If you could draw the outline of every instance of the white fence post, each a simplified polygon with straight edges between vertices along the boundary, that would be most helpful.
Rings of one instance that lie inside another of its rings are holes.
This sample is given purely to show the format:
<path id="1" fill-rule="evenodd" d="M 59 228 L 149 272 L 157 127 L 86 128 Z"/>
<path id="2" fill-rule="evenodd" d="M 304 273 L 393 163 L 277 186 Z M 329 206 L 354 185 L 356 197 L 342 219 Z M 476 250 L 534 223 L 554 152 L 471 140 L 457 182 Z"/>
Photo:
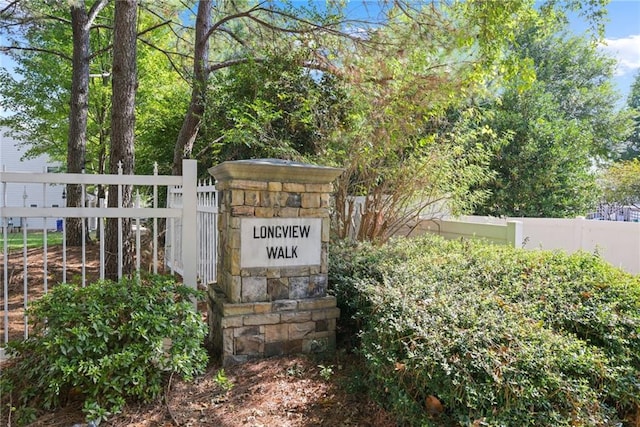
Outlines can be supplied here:
<path id="1" fill-rule="evenodd" d="M 517 248 L 521 247 L 523 243 L 523 223 L 520 221 L 507 221 L 507 226 L 506 230 L 507 234 L 506 239 L 507 243 L 511 246 Z"/>
<path id="2" fill-rule="evenodd" d="M 586 224 L 585 217 L 579 216 L 572 220 L 574 227 L 574 246 L 573 251 L 578 251 L 584 249 L 584 228 Z"/>
<path id="3" fill-rule="evenodd" d="M 184 159 L 183 162 L 182 211 L 182 250 L 183 272 L 183 280 L 184 284 L 195 289 L 197 288 L 197 261 L 198 263 L 197 239 L 197 161 Z"/>

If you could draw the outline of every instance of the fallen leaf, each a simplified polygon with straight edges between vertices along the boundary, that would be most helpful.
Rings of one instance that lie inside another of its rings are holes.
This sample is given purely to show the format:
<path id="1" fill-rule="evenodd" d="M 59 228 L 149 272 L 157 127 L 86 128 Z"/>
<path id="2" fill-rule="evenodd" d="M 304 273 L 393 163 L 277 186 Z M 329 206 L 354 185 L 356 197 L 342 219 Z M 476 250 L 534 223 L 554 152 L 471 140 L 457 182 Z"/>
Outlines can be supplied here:
<path id="1" fill-rule="evenodd" d="M 429 415 L 436 416 L 440 415 L 444 410 L 444 408 L 442 404 L 438 398 L 432 395 L 428 395 L 426 399 L 426 409 Z"/>

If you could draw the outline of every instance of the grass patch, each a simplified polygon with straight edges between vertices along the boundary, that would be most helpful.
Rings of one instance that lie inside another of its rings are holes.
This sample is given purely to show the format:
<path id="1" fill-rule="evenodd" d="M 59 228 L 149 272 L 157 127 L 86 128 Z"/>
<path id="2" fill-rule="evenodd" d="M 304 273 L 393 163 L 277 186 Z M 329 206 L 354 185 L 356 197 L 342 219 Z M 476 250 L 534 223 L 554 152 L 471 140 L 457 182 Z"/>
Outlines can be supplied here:
<path id="1" fill-rule="evenodd" d="M 592 254 L 581 253 L 569 256 L 559 252 L 519 250 L 476 242 L 446 241 L 433 235 L 417 239 L 399 240 L 382 247 L 343 245 L 333 245 L 330 266 L 330 286 L 338 298 L 348 335 L 359 336 L 358 350 L 367 368 L 363 380 L 372 394 L 394 412 L 403 425 L 472 426 L 598 426 L 631 425 L 640 408 L 640 279 L 613 267 Z M 435 411 L 430 403 L 435 397 L 442 406 Z"/>
<path id="2" fill-rule="evenodd" d="M 44 243 L 44 234 L 42 231 L 36 232 L 27 232 L 26 248 L 34 248 L 43 247 Z M 24 245 L 23 237 L 24 237 L 22 232 L 18 232 L 14 233 L 7 233 L 7 239 L 9 251 L 10 250 L 22 249 Z M 59 232 L 47 232 L 47 240 L 48 246 L 53 246 L 62 244 L 63 238 L 63 234 Z M 0 248 L 3 248 L 5 235 L 0 234 Z"/>

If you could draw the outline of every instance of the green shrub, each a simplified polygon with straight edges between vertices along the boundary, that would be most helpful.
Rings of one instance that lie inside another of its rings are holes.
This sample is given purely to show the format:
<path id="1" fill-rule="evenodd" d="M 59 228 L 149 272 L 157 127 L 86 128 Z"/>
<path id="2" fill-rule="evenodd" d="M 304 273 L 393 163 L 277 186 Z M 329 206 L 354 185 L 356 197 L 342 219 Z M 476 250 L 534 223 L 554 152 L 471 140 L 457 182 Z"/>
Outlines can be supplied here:
<path id="1" fill-rule="evenodd" d="M 367 367 L 366 381 L 369 389 L 391 408 L 405 425 L 575 426 L 620 425 L 628 414 L 638 413 L 640 406 L 640 279 L 611 266 L 594 255 L 582 253 L 569 256 L 558 252 L 519 250 L 474 242 L 446 241 L 432 235 L 421 238 L 395 241 L 383 247 L 345 244 L 333 246 L 330 265 L 330 285 L 346 318 L 342 323 L 358 329 L 349 332 L 360 337 L 359 350 Z M 446 411 L 434 419 L 425 409 L 425 398 L 436 395 L 444 405 Z"/>
<path id="2" fill-rule="evenodd" d="M 28 340 L 9 343 L 8 350 L 13 357 L 3 372 L 0 387 L 5 397 L 11 393 L 17 417 L 27 421 L 35 415 L 34 408 L 48 410 L 61 406 L 72 396 L 78 396 L 84 401 L 83 410 L 89 420 L 100 420 L 120 411 L 128 400 L 151 401 L 161 393 L 167 373 L 177 373 L 187 380 L 204 371 L 207 361 L 206 351 L 202 346 L 206 332 L 206 326 L 191 299 L 199 294 L 167 277 L 153 276 L 147 279 L 123 280 L 119 282 L 99 282 L 83 288 L 65 284 L 55 287 L 52 292 L 33 304 L 28 313 L 35 329 Z"/>

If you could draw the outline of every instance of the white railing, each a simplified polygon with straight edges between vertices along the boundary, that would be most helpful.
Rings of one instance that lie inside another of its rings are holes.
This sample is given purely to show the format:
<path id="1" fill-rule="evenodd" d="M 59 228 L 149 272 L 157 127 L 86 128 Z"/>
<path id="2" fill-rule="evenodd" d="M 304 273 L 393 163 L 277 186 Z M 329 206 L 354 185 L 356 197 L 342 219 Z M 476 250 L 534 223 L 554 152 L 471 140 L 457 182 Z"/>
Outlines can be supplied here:
<path id="1" fill-rule="evenodd" d="M 595 211 L 586 215 L 587 220 L 588 219 L 610 221 L 640 222 L 640 209 L 638 206 L 617 204 L 615 203 L 609 204 L 603 203 L 598 206 Z"/>
<path id="2" fill-rule="evenodd" d="M 197 279 L 204 284 L 209 284 L 216 281 L 217 251 L 218 232 L 217 231 L 218 194 L 212 180 L 199 182 L 197 186 L 197 219 L 196 223 L 198 240 L 193 242 L 197 250 Z M 165 263 L 167 268 L 180 274 L 184 271 L 182 247 L 182 218 L 173 218 L 167 222 L 165 245 Z M 172 186 L 167 188 L 167 207 L 183 208 L 183 188 L 179 186 Z"/>
<path id="3" fill-rule="evenodd" d="M 159 262 L 157 243 L 158 239 L 158 218 L 166 218 L 168 222 L 180 220 L 180 242 L 197 242 L 197 162 L 193 160 L 183 160 L 183 176 L 159 176 L 156 169 L 153 175 L 123 175 L 121 169 L 119 174 L 109 175 L 50 173 L 0 172 L 1 195 L 0 218 L 2 229 L 3 323 L 4 344 L 9 340 L 9 301 L 12 296 L 12 320 L 15 321 L 14 310 L 26 313 L 31 296 L 29 290 L 39 294 L 48 292 L 50 272 L 49 241 L 54 232 L 48 226 L 52 217 L 61 225 L 61 256 L 62 282 L 67 282 L 67 268 L 66 223 L 68 218 L 81 218 L 81 271 L 79 281 L 83 287 L 87 280 L 87 237 L 90 230 L 86 227 L 90 219 L 97 219 L 97 230 L 100 236 L 105 236 L 105 218 L 117 218 L 119 234 L 118 265 L 118 276 L 122 277 L 123 252 L 122 247 L 122 220 L 126 218 L 132 219 L 135 243 L 135 267 L 139 273 L 141 266 L 143 220 L 153 220 L 152 231 L 150 269 L 157 274 Z M 49 185 L 80 184 L 83 200 L 87 200 L 88 187 L 112 185 L 117 186 L 119 207 L 106 207 L 105 201 L 101 199 L 98 207 L 33 207 L 7 206 L 7 193 L 10 186 L 23 186 L 27 184 L 40 184 L 44 192 Z M 28 239 L 37 231 L 42 233 L 42 283 L 36 284 L 29 280 L 29 271 L 34 269 L 28 263 Z M 180 247 L 183 284 L 196 288 L 197 284 L 196 244 Z M 122 189 L 126 184 L 146 190 L 151 201 L 144 206 L 139 195 L 133 207 L 122 207 L 121 199 Z M 159 187 L 174 187 L 181 187 L 181 207 L 158 207 Z M 20 218 L 22 247 L 12 253 L 9 249 L 9 219 L 14 222 Z M 22 273 L 22 303 L 16 302 L 15 280 L 10 291 L 10 258 L 14 258 L 11 267 L 12 274 Z M 105 278 L 105 238 L 99 238 L 99 279 Z M 41 219 L 42 228 L 29 228 L 28 218 Z M 25 339 L 29 333 L 27 314 L 22 313 Z"/>

